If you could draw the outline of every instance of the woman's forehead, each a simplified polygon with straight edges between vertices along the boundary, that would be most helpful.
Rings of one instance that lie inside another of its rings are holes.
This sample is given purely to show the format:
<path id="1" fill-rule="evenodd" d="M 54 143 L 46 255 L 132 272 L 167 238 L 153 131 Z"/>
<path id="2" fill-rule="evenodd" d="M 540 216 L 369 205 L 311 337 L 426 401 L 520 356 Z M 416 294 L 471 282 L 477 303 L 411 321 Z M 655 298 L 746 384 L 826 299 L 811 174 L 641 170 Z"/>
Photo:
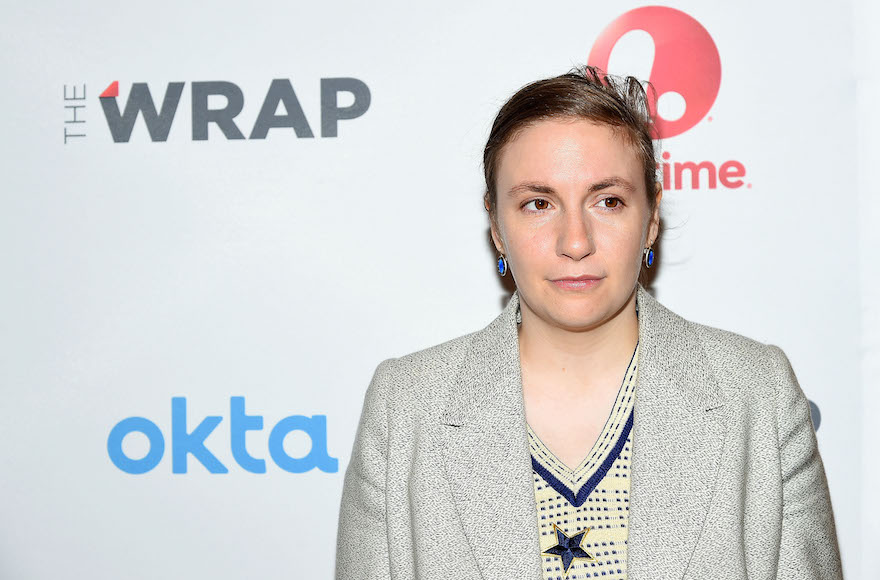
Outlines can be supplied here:
<path id="1" fill-rule="evenodd" d="M 534 123 L 524 128 L 505 146 L 500 158 L 498 180 L 501 187 L 514 185 L 515 181 L 523 179 L 574 182 L 590 182 L 616 175 L 625 178 L 634 179 L 641 174 L 642 169 L 636 147 L 626 138 L 625 132 L 619 128 L 586 120 L 549 119 Z"/>

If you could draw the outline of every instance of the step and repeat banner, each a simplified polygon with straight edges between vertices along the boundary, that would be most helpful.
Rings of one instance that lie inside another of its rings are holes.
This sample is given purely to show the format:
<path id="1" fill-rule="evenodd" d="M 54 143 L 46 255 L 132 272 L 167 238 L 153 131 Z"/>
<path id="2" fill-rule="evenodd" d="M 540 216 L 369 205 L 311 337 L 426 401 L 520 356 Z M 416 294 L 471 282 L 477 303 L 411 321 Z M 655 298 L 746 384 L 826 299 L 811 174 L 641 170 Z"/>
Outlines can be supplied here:
<path id="1" fill-rule="evenodd" d="M 873 465 L 863 400 L 870 389 L 862 320 L 868 260 L 860 260 L 859 204 L 868 198 L 857 161 L 874 133 L 860 125 L 859 111 L 872 107 L 857 89 L 871 78 L 857 66 L 858 4 L 690 1 L 665 4 L 576 2 L 308 3 L 120 3 L 101 0 L 79 4 L 55 2 L 7 5 L 2 24 L 2 179 L 0 219 L 3 315 L 0 324 L 0 578 L 331 578 L 341 487 L 367 385 L 378 363 L 482 328 L 499 313 L 511 291 L 498 279 L 482 198 L 481 152 L 497 108 L 523 84 L 586 64 L 652 81 L 658 92 L 664 225 L 653 288 L 660 301 L 685 317 L 783 347 L 811 404 L 829 481 L 847 577 L 870 579 L 880 570 L 863 549 L 880 542 L 861 497 Z"/>

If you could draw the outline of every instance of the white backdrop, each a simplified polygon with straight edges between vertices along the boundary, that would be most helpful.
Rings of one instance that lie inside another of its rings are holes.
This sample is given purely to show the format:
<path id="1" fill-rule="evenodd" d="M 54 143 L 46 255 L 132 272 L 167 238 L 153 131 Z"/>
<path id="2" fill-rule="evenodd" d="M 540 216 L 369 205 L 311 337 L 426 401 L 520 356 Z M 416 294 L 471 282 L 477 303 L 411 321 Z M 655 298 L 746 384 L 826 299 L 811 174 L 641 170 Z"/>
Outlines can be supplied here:
<path id="1" fill-rule="evenodd" d="M 645 3 L 526 2 L 366 3 L 241 3 L 128 5 L 102 0 L 83 5 L 6 3 L 0 39 L 2 129 L 0 381 L 0 578 L 328 578 L 332 576 L 339 497 L 364 393 L 377 363 L 483 327 L 497 315 L 508 296 L 497 277 L 482 199 L 481 151 L 497 108 L 521 85 L 586 62 L 602 31 L 613 24 L 634 27 L 630 11 Z M 721 83 L 705 117 L 661 144 L 670 162 L 742 166 L 742 186 L 710 185 L 707 167 L 696 187 L 672 185 L 663 198 L 664 233 L 654 287 L 661 302 L 688 318 L 782 346 L 790 358 L 804 390 L 820 411 L 818 439 L 827 470 L 847 579 L 880 578 L 878 502 L 870 493 L 880 485 L 872 427 L 880 402 L 870 379 L 880 373 L 876 249 L 877 185 L 878 13 L 866 0 L 846 4 L 691 1 L 666 3 L 702 24 L 717 48 Z M 661 44 L 653 31 L 626 34 L 611 51 L 610 72 L 697 85 L 710 79 L 685 58 L 688 39 Z M 105 109 L 137 102 L 136 83 L 146 83 L 168 136 L 156 142 L 139 114 L 127 142 L 114 142 Z M 152 450 L 165 443 L 159 462 L 140 461 L 151 447 L 145 434 L 126 435 L 115 454 L 149 470 L 137 475 L 117 466 L 107 442 L 114 427 L 131 416 L 154 423 Z M 241 111 L 233 120 L 243 139 L 229 139 L 215 122 L 202 140 L 203 112 L 235 104 L 240 91 Z M 695 104 L 684 84 L 660 112 L 672 116 Z M 672 81 L 650 66 L 670 57 L 685 77 Z M 175 113 L 161 107 L 170 83 L 183 83 Z M 336 101 L 323 79 L 350 79 Z M 193 99 L 212 82 L 232 95 Z M 303 474 L 284 470 L 285 458 L 306 458 Z M 249 472 L 244 452 L 265 461 L 265 473 Z M 191 432 L 203 421 L 205 452 Z M 208 453 L 229 471 L 210 473 Z M 172 399 L 185 404 L 173 426 Z M 117 80 L 119 96 L 99 98 Z M 327 120 L 340 109 L 336 137 Z M 664 11 L 647 14 L 648 29 Z"/>

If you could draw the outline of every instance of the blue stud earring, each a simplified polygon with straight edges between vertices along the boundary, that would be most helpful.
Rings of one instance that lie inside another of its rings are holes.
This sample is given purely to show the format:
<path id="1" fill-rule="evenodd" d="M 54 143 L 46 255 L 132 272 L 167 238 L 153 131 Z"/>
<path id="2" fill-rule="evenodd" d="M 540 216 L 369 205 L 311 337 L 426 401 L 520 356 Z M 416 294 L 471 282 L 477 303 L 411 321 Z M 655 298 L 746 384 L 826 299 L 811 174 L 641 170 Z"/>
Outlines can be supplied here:
<path id="1" fill-rule="evenodd" d="M 644 261 L 646 268 L 650 268 L 654 262 L 654 251 L 649 247 L 644 249 L 643 255 Z"/>
<path id="2" fill-rule="evenodd" d="M 497 262 L 497 266 L 499 273 L 502 277 L 505 276 L 508 270 L 508 265 L 506 259 L 503 255 L 500 255 Z"/>

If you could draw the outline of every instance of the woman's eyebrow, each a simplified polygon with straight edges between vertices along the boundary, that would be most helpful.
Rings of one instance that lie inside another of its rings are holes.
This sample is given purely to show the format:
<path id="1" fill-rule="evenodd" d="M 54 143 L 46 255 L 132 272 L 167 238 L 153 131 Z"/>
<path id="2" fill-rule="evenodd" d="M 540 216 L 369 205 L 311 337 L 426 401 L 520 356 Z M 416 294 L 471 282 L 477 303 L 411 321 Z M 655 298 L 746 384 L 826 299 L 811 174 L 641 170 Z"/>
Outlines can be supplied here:
<path id="1" fill-rule="evenodd" d="M 555 193 L 555 190 L 550 186 L 537 182 L 525 182 L 512 187 L 508 192 L 508 196 L 512 197 L 524 192 L 532 192 L 548 194 Z"/>
<path id="2" fill-rule="evenodd" d="M 601 180 L 594 183 L 590 186 L 588 192 L 593 193 L 611 187 L 618 186 L 630 192 L 636 191 L 634 185 L 627 179 L 617 176 L 613 176 Z M 508 192 L 508 196 L 512 197 L 524 192 L 531 192 L 549 194 L 557 193 L 551 186 L 539 182 L 523 182 L 511 188 Z"/>
<path id="3" fill-rule="evenodd" d="M 611 187 L 618 186 L 630 192 L 635 192 L 635 186 L 627 179 L 617 176 L 613 176 L 599 181 L 593 184 L 589 187 L 590 193 Z"/>

